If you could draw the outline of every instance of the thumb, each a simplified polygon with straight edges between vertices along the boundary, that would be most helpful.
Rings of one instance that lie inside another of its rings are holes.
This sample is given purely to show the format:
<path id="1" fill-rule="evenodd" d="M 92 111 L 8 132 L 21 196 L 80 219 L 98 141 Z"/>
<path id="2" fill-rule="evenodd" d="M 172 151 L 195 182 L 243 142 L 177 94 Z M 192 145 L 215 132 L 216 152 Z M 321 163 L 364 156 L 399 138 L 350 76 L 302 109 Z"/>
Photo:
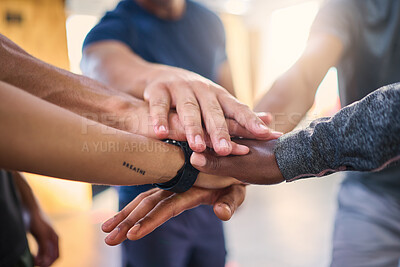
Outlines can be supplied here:
<path id="1" fill-rule="evenodd" d="M 190 161 L 191 163 L 194 167 L 202 172 L 209 173 L 207 174 L 223 175 L 222 173 L 226 171 L 227 166 L 226 157 L 219 157 L 211 154 L 207 152 L 203 153 L 198 153 L 194 152 L 191 157 Z"/>
<path id="2" fill-rule="evenodd" d="M 245 198 L 246 192 L 246 185 L 233 185 L 225 190 L 223 194 L 221 194 L 214 204 L 214 212 L 219 219 L 226 221 L 230 219 L 236 210 L 243 202 Z"/>

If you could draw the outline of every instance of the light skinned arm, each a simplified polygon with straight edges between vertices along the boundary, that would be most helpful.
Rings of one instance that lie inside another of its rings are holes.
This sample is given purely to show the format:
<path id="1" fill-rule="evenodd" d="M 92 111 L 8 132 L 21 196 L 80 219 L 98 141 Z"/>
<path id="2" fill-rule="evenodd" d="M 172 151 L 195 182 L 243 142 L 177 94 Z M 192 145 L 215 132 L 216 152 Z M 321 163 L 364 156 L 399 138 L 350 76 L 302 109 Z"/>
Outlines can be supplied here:
<path id="1" fill-rule="evenodd" d="M 230 64 L 228 60 L 225 60 L 220 66 L 218 70 L 217 78 L 218 84 L 228 91 L 231 95 L 236 97 L 235 89 L 234 87 L 232 74 Z"/>
<path id="2" fill-rule="evenodd" d="M 262 120 L 245 105 L 241 103 L 220 86 L 201 76 L 189 71 L 169 66 L 147 62 L 134 53 L 128 46 L 118 41 L 101 41 L 90 45 L 84 49 L 81 67 L 85 74 L 117 89 L 148 101 L 150 106 L 150 113 L 155 132 L 159 138 L 165 138 L 168 134 L 170 126 L 166 119 L 170 108 L 176 108 L 181 123 L 184 127 L 187 139 L 191 148 L 196 151 L 201 152 L 206 148 L 205 135 L 202 125 L 203 120 L 207 132 L 210 136 L 214 150 L 221 155 L 227 155 L 231 153 L 232 147 L 229 130 L 225 119 L 230 117 L 256 137 L 265 139 L 277 137 L 266 126 Z"/>
<path id="3" fill-rule="evenodd" d="M 21 173 L 13 172 L 13 178 L 20 195 L 22 204 L 29 217 L 28 226 L 28 230 L 35 239 L 38 246 L 38 251 L 36 256 L 34 256 L 34 260 L 35 266 L 46 267 L 50 266 L 59 256 L 59 247 L 58 236 L 47 217 L 41 209 L 38 202 L 25 178 Z"/>
<path id="4" fill-rule="evenodd" d="M 312 106 L 317 89 L 329 69 L 337 64 L 343 53 L 343 45 L 340 39 L 334 35 L 326 34 L 319 34 L 311 36 L 304 51 L 299 59 L 291 68 L 275 81 L 271 88 L 262 98 L 255 107 L 255 111 L 269 112 L 273 114 L 273 120 L 270 125 L 273 129 L 283 132 L 289 132 L 298 124 Z"/>
<path id="5" fill-rule="evenodd" d="M 157 137 L 154 132 L 150 120 L 149 108 L 147 103 L 130 95 L 106 86 L 85 76 L 75 74 L 55 67 L 31 56 L 10 40 L 0 34 L 0 59 L 2 63 L 0 66 L 0 80 L 17 87 L 47 101 L 72 111 L 80 115 L 112 127 L 153 138 Z M 170 112 L 168 118 L 171 129 L 168 138 L 179 140 L 185 140 L 185 135 L 183 127 L 180 123 L 176 113 Z"/>
<path id="6" fill-rule="evenodd" d="M 36 97 L 11 85 L 0 82 L 0 98 L 4 101 L 0 108 L 0 118 L 1 124 L 7 126 L 0 129 L 0 151 L 5 152 L 0 154 L 0 167 L 9 170 L 23 171 L 61 178 L 102 184 L 128 185 L 158 183 L 165 182 L 173 178 L 184 163 L 183 153 L 180 148 L 160 141 L 118 130 L 87 119 Z M 216 187 L 225 187 L 238 182 L 231 178 L 211 179 L 208 175 L 200 174 L 196 185 L 215 188 L 215 183 L 219 183 Z"/>

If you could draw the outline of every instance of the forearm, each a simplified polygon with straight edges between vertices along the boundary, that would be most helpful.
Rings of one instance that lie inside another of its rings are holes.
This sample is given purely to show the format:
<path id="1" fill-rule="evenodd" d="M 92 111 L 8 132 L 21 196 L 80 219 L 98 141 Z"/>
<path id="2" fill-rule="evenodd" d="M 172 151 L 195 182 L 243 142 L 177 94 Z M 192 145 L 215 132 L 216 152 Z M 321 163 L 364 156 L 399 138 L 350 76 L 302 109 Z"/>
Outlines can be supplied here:
<path id="1" fill-rule="evenodd" d="M 289 132 L 295 128 L 297 124 L 301 121 L 313 104 L 314 100 L 314 96 L 318 86 L 318 81 L 316 81 L 311 84 L 306 80 L 300 66 L 295 64 L 291 69 L 276 80 L 270 89 L 260 100 L 256 105 L 254 109 L 257 112 L 268 112 L 273 115 L 273 119 L 270 125 L 270 127 L 277 131 L 284 132 Z"/>
<path id="2" fill-rule="evenodd" d="M 290 133 L 281 137 L 275 149 L 275 153 L 280 170 L 286 179 L 290 180 L 314 176 L 322 176 L 333 172 L 346 170 L 367 171 L 378 170 L 395 161 L 400 159 L 400 84 L 395 84 L 380 89 L 369 95 L 358 102 L 344 108 L 331 118 L 323 118 L 316 120 L 306 129 Z"/>
<path id="3" fill-rule="evenodd" d="M 329 69 L 336 64 L 341 57 L 344 49 L 341 40 L 334 36 L 327 34 L 311 35 L 305 50 L 297 62 L 275 82 L 269 91 L 255 107 L 255 111 L 263 111 L 270 112 L 275 116 L 271 126 L 279 131 L 288 132 L 292 130 L 301 120 L 313 104 L 316 91 Z"/>
<path id="4" fill-rule="evenodd" d="M 107 87 L 100 83 L 83 76 L 74 74 L 64 70 L 54 67 L 31 56 L 15 44 L 5 37 L 0 34 L 0 59 L 2 63 L 0 66 L 0 80 L 17 87 L 45 100 L 70 110 L 80 115 L 87 116 L 92 119 L 100 121 L 103 114 L 108 114 L 119 115 L 127 112 L 141 101 L 119 91 Z"/>
<path id="5" fill-rule="evenodd" d="M 102 41 L 88 46 L 83 53 L 83 58 L 81 64 L 81 68 L 84 74 L 94 79 L 121 91 L 132 95 L 142 100 L 143 98 L 144 89 L 154 75 L 150 74 L 164 67 L 162 65 L 150 63 L 133 53 L 131 49 L 123 43 L 116 41 Z"/>
<path id="6" fill-rule="evenodd" d="M 0 108 L 0 120 L 2 125 L 7 127 L 0 127 L 0 150 L 4 153 L 0 154 L 0 166 L 6 169 L 31 172 L 66 179 L 77 180 L 94 183 L 124 185 L 144 184 L 167 181 L 174 177 L 183 164 L 183 155 L 180 149 L 162 142 L 120 131 L 86 119 L 66 110 L 35 97 L 10 85 L 0 82 L 0 98 L 4 101 Z"/>

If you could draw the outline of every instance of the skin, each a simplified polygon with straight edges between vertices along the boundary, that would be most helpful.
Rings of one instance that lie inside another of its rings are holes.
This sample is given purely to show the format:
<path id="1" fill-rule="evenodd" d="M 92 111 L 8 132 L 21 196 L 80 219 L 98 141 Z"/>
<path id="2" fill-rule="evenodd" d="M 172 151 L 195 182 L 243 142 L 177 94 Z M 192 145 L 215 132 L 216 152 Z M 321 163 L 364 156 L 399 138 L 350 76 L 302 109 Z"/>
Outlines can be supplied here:
<path id="1" fill-rule="evenodd" d="M 8 155 L 0 154 L 0 167 L 15 170 L 27 171 L 76 180 L 108 184 L 137 184 L 132 178 L 133 173 L 126 173 L 122 176 L 114 173 L 107 175 L 98 169 L 88 177 L 86 173 L 72 173 L 80 169 L 81 163 L 75 168 L 65 169 L 65 165 L 58 156 L 67 156 L 64 152 L 69 144 L 64 140 L 63 145 L 55 141 L 54 135 L 49 139 L 57 143 L 53 146 L 45 141 L 50 130 L 58 136 L 58 141 L 66 132 L 64 126 L 60 121 L 74 121 L 76 132 L 78 120 L 81 128 L 83 122 L 101 132 L 107 128 L 106 132 L 112 131 L 108 126 L 127 132 L 117 131 L 119 137 L 126 138 L 126 132 L 135 133 L 154 138 L 158 137 L 153 131 L 149 130 L 149 107 L 147 103 L 121 91 L 113 89 L 86 77 L 68 72 L 45 63 L 31 56 L 0 33 L 0 60 L 5 64 L 0 64 L 0 82 L 2 98 L 10 107 L 1 105 L 2 110 L 0 114 L 2 124 L 10 126 L 7 131 L 3 126 L 0 134 L 2 141 L 0 145 L 3 151 L 7 151 Z M 185 133 L 176 113 L 170 112 L 168 118 L 170 127 L 169 138 L 179 140 L 185 140 Z M 233 120 L 226 119 L 231 134 L 242 136 L 253 135 Z M 216 206 L 225 206 L 224 199 L 234 199 L 240 197 L 232 192 L 221 189 L 220 197 L 214 202 Z M 53 161 L 55 165 L 46 164 L 41 160 L 44 154 L 37 154 L 44 148 L 39 144 L 48 145 L 47 158 Z M 167 156 L 176 164 L 183 163 L 183 157 L 177 151 L 175 156 Z M 43 132 L 37 131 L 39 128 L 30 121 L 32 115 L 39 124 L 48 123 Z M 249 149 L 233 145 L 233 150 L 237 153 L 247 153 Z M 172 177 L 176 170 L 172 170 L 167 176 L 163 170 L 162 178 L 158 177 L 157 181 L 162 182 L 168 176 Z M 20 120 L 13 119 L 15 114 L 10 110 L 16 110 Z M 270 117 L 263 115 L 259 118 L 270 122 Z M 76 138 L 70 137 L 75 145 L 81 136 Z M 21 154 L 28 157 L 32 161 L 22 160 Z M 72 165 L 77 163 L 77 158 L 71 157 Z M 213 195 L 215 191 L 205 190 L 206 194 Z M 17 149 L 10 144 L 14 143 L 22 146 Z M 104 141 L 102 136 L 97 135 L 98 141 Z M 26 127 L 30 127 L 35 132 L 29 132 Z M 196 186 L 204 174 L 200 174 Z M 222 216 L 217 213 L 221 209 L 215 209 L 217 216 Z M 65 114 L 68 110 L 76 114 Z M 42 118 L 54 116 L 46 121 Z M 11 158 L 8 152 L 15 152 Z M 57 109 L 53 104 L 63 108 Z M 152 182 L 146 178 L 146 183 Z M 54 109 L 58 112 L 49 112 Z M 222 187 L 230 185 L 225 183 Z M 25 109 L 16 109 L 20 107 Z"/>
<path id="2" fill-rule="evenodd" d="M 141 194 L 134 200 L 112 218 L 106 221 L 102 226 L 102 230 L 110 234 L 105 238 L 105 242 L 109 245 L 116 245 L 121 243 L 127 238 L 131 240 L 136 240 L 141 238 L 150 233 L 164 222 L 188 209 L 194 208 L 200 205 L 213 205 L 215 214 L 222 220 L 229 220 L 235 211 L 242 203 L 245 197 L 245 185 L 233 185 L 227 188 L 216 190 L 205 190 L 197 187 L 193 187 L 184 193 L 180 194 L 176 194 L 158 189 L 152 189 Z"/>
<path id="3" fill-rule="evenodd" d="M 325 34 L 319 34 L 310 37 L 308 44 L 304 52 L 297 62 L 273 84 L 271 88 L 256 106 L 255 110 L 273 113 L 272 128 L 284 132 L 291 131 L 300 121 L 311 107 L 314 100 L 315 93 L 320 83 L 330 67 L 334 66 L 339 61 L 343 54 L 343 44 L 336 36 Z M 204 153 L 193 153 L 191 163 L 199 169 L 211 173 L 227 174 L 246 182 L 258 184 L 274 184 L 284 181 L 273 153 L 276 141 L 257 141 L 241 140 L 240 143 L 245 144 L 249 147 L 251 152 L 244 156 L 218 157 L 214 154 L 208 152 Z M 160 205 L 155 204 L 150 212 L 146 212 L 149 207 L 139 205 L 130 213 L 129 217 L 135 217 L 136 221 L 140 221 L 140 229 L 147 229 L 139 233 L 136 238 L 141 238 L 170 218 L 164 215 L 178 203 L 178 199 L 170 200 L 166 197 L 159 199 Z M 184 205 L 179 205 L 174 211 L 178 213 L 188 208 Z M 132 223 L 128 226 L 133 227 L 136 223 Z M 107 227 L 107 231 L 112 230 Z M 245 172 L 243 166 L 246 166 Z M 133 202 L 138 201 L 136 198 Z"/>
<path id="4" fill-rule="evenodd" d="M 330 68 L 335 66 L 342 56 L 343 50 L 343 44 L 338 38 L 332 35 L 324 34 L 319 34 L 310 37 L 305 50 L 297 62 L 286 72 L 274 82 L 272 86 L 255 107 L 255 111 L 270 112 L 273 116 L 273 120 L 270 125 L 275 130 L 283 132 L 288 132 L 294 129 L 314 103 L 315 95 L 319 85 Z"/>
<path id="5" fill-rule="evenodd" d="M 81 63 L 81 68 L 86 75 L 136 97 L 148 101 L 150 108 L 150 114 L 156 135 L 160 138 L 164 138 L 169 134 L 170 126 L 167 118 L 171 107 L 176 109 L 190 146 L 194 151 L 201 152 L 206 149 L 206 133 L 210 136 L 212 146 L 219 155 L 227 155 L 232 152 L 233 146 L 230 138 L 232 134 L 226 123 L 226 118 L 234 120 L 256 138 L 267 139 L 276 138 L 276 133 L 272 133 L 262 120 L 255 115 L 247 106 L 242 104 L 221 86 L 227 86 L 233 93 L 232 80 L 220 78 L 221 85 L 215 83 L 190 71 L 164 65 L 150 63 L 142 59 L 130 50 L 128 46 L 118 41 L 101 41 L 90 45 L 83 50 L 83 59 Z M 185 0 L 162 1 L 141 0 L 137 2 L 150 12 L 163 19 L 180 18 L 176 14 L 181 15 L 184 10 Z M 225 75 L 230 73 L 229 65 L 222 65 L 218 75 Z M 203 130 L 202 123 L 203 121 L 206 131 Z"/>
<path id="6" fill-rule="evenodd" d="M 250 152 L 246 155 L 242 156 L 234 156 L 220 157 L 211 151 L 207 151 L 206 153 L 194 153 L 191 158 L 191 162 L 194 167 L 203 172 L 216 175 L 224 175 L 234 177 L 239 180 L 246 183 L 268 185 L 282 182 L 284 179 L 280 171 L 275 157 L 274 150 L 277 140 L 266 141 L 246 140 L 238 140 L 239 144 L 244 144 L 250 148 Z"/>
<path id="7" fill-rule="evenodd" d="M 11 85 L 0 82 L 0 98 L 5 101 L 0 107 L 0 122 L 8 127 L 0 127 L 0 150 L 8 153 L 0 153 L 0 167 L 5 169 L 30 172 L 59 178 L 103 184 L 128 185 L 158 183 L 162 183 L 172 179 L 183 165 L 184 159 L 182 150 L 174 145 L 170 145 L 160 141 L 114 129 L 87 119 L 36 97 Z M 199 186 L 213 188 L 225 187 L 236 182 L 231 178 L 213 178 L 201 173 L 195 184 Z M 128 162 L 144 172 L 134 171 L 122 163 Z M 98 148 L 99 143 L 106 148 Z"/>
<path id="8" fill-rule="evenodd" d="M 28 229 L 27 229 L 35 239 L 38 246 L 38 252 L 36 256 L 34 256 L 34 266 L 47 267 L 53 264 L 59 258 L 59 243 L 58 236 L 46 215 L 42 211 L 29 185 L 22 174 L 17 172 L 13 172 L 13 177 L 21 198 L 21 203 L 29 218 Z"/>

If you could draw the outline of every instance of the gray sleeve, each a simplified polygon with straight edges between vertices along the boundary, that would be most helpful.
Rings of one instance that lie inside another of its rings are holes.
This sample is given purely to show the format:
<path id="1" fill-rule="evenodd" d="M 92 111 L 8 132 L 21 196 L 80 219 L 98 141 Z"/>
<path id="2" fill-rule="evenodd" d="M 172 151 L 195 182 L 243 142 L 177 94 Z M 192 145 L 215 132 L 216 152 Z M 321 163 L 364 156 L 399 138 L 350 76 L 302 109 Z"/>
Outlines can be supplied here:
<path id="1" fill-rule="evenodd" d="M 287 181 L 314 176 L 323 176 L 338 171 L 350 170 L 363 171 L 377 171 L 388 165 L 399 163 L 400 157 L 400 83 L 380 88 L 362 99 L 342 109 L 332 117 L 322 118 L 315 120 L 305 129 L 289 133 L 279 138 L 275 150 L 275 154 L 279 168 Z"/>

